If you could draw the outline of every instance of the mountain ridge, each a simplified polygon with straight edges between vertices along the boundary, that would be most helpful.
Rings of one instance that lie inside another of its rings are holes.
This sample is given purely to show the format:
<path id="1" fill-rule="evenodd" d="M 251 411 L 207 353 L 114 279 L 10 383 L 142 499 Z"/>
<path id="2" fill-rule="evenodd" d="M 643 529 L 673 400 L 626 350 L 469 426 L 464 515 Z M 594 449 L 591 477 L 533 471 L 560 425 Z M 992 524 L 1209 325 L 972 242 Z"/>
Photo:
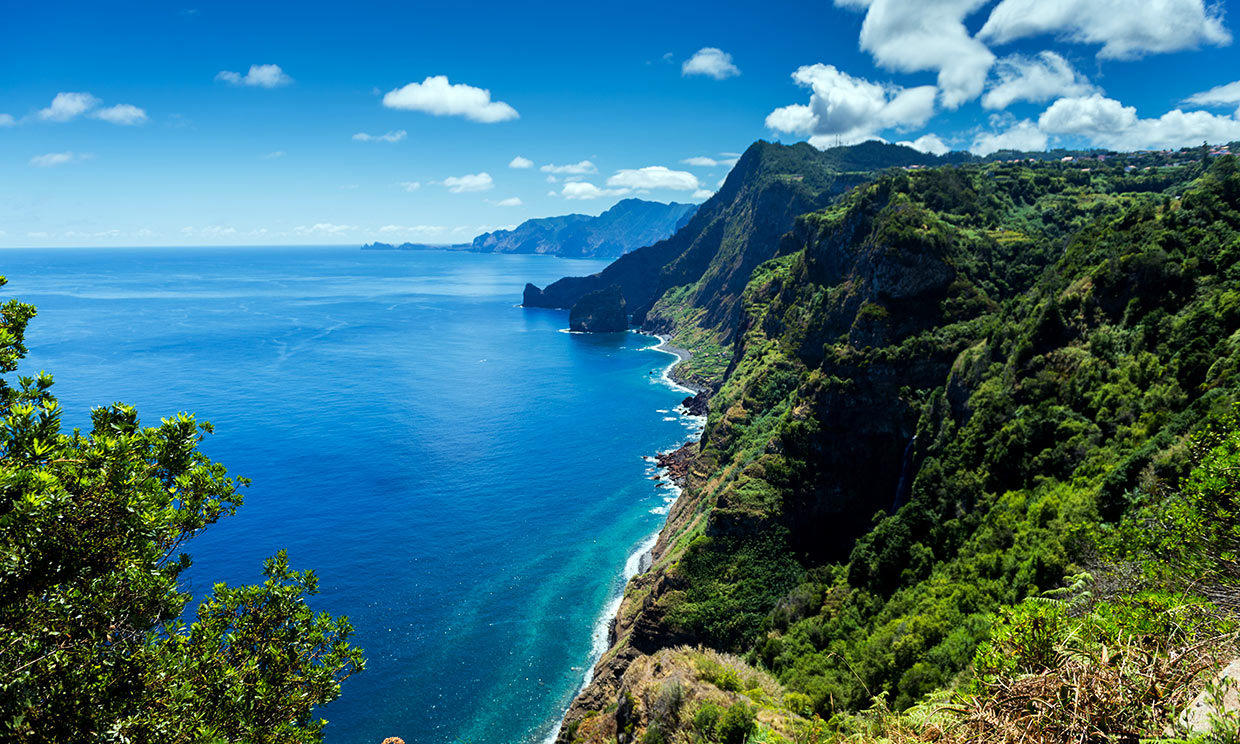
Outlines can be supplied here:
<path id="1" fill-rule="evenodd" d="M 582 214 L 572 214 L 527 220 L 513 230 L 499 230 L 482 234 L 472 241 L 472 249 L 479 252 L 548 254 L 575 258 L 616 257 L 663 239 L 678 230 L 697 209 L 696 205 L 673 202 L 665 203 L 629 198 L 620 201 L 596 217 Z"/>

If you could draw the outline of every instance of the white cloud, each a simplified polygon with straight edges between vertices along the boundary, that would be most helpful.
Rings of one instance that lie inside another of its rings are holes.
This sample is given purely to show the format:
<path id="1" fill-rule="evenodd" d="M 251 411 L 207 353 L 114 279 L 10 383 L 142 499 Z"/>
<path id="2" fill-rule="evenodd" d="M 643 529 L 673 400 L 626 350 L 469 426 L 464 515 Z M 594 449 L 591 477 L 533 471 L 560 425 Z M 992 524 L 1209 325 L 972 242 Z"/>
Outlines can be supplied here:
<path id="1" fill-rule="evenodd" d="M 89 93 L 81 92 L 59 92 L 48 107 L 38 111 L 38 117 L 42 120 L 63 122 L 68 121 L 99 105 L 100 101 Z"/>
<path id="2" fill-rule="evenodd" d="M 8 127 L 16 125 L 16 119 L 12 115 L 5 113 L 0 113 L 0 127 Z"/>
<path id="3" fill-rule="evenodd" d="M 523 202 L 519 197 L 511 197 L 495 202 L 495 206 L 508 207 L 522 206 Z"/>
<path id="4" fill-rule="evenodd" d="M 342 233 L 354 231 L 360 229 L 355 225 L 348 225 L 328 223 L 317 223 L 311 226 L 298 226 L 294 228 L 294 232 L 304 235 L 324 234 L 337 235 Z"/>
<path id="5" fill-rule="evenodd" d="M 934 113 L 936 89 L 932 86 L 923 86 L 907 89 L 892 85 L 883 85 L 849 75 L 830 65 L 816 64 L 799 68 L 792 76 L 797 83 L 810 88 L 812 92 L 809 105 L 795 104 L 777 109 L 767 116 L 765 124 L 773 130 L 800 135 L 814 135 L 826 143 L 837 139 L 844 145 L 876 138 L 877 132 L 887 129 L 910 129 L 922 126 Z"/>
<path id="6" fill-rule="evenodd" d="M 638 169 L 628 169 L 620 170 L 606 180 L 607 186 L 634 189 L 666 189 L 688 191 L 694 191 L 700 188 L 700 184 L 696 176 L 686 171 L 675 171 L 662 166 L 648 166 Z"/>
<path id="7" fill-rule="evenodd" d="M 554 175 L 548 175 L 545 179 L 547 183 L 557 183 L 559 179 Z"/>
<path id="8" fill-rule="evenodd" d="M 92 118 L 103 120 L 116 125 L 127 126 L 141 124 L 149 120 L 146 112 L 141 108 L 128 104 L 120 104 L 94 111 L 89 114 Z"/>
<path id="9" fill-rule="evenodd" d="M 1085 98 L 1067 98 L 1056 101 L 1039 117 L 1039 127 L 1048 134 L 1082 136 L 1095 145 L 1120 150 L 1175 148 L 1199 144 L 1203 141 L 1219 143 L 1240 139 L 1240 120 L 1229 116 L 1221 116 L 1202 111 L 1185 112 L 1179 109 L 1172 110 L 1155 119 L 1140 119 L 1135 108 L 1096 94 Z"/>
<path id="10" fill-rule="evenodd" d="M 277 150 L 266 154 L 267 155 L 262 156 L 263 159 L 277 159 L 285 156 L 286 155 L 285 151 L 281 150 Z"/>
<path id="11" fill-rule="evenodd" d="M 1087 97 L 1061 98 L 1048 107 L 1039 118 L 1039 127 L 1046 132 L 1053 134 L 1107 136 L 1113 135 L 1135 126 L 1138 119 L 1135 107 L 1126 107 L 1118 101 L 1096 93 Z"/>
<path id="12" fill-rule="evenodd" d="M 930 133 L 911 141 L 903 141 L 896 143 L 925 153 L 936 155 L 944 155 L 952 149 L 947 145 L 936 134 Z"/>
<path id="13" fill-rule="evenodd" d="M 492 177 L 486 172 L 475 174 L 470 174 L 458 177 L 447 177 L 441 183 L 453 193 L 478 192 L 492 189 L 494 185 Z"/>
<path id="14" fill-rule="evenodd" d="M 682 64 L 682 76 L 703 75 L 719 80 L 740 75 L 740 71 L 732 61 L 732 56 L 718 48 L 710 47 L 705 47 L 696 52 L 693 56 Z"/>
<path id="15" fill-rule="evenodd" d="M 475 122 L 494 123 L 519 118 L 518 112 L 509 104 L 499 101 L 491 101 L 491 91 L 463 84 L 451 84 L 446 76 L 429 76 L 421 83 L 411 83 L 388 92 L 383 98 L 383 105 L 389 108 L 419 111 L 438 116 L 462 116 Z"/>
<path id="16" fill-rule="evenodd" d="M 352 140 L 369 142 L 372 141 L 393 143 L 403 141 L 407 136 L 407 131 L 403 130 L 398 130 L 390 131 L 382 135 L 373 135 L 362 132 L 357 133 L 352 136 Z"/>
<path id="17" fill-rule="evenodd" d="M 714 195 L 714 192 L 708 189 L 699 189 L 694 192 L 691 197 L 693 199 L 707 199 Z"/>
<path id="18" fill-rule="evenodd" d="M 698 167 L 715 167 L 720 164 L 718 160 L 709 157 L 701 156 L 696 156 L 684 159 L 681 162 L 687 165 Z"/>
<path id="19" fill-rule="evenodd" d="M 922 0 L 836 0 L 836 6 L 867 11 L 860 34 L 860 48 L 871 53 L 876 62 L 885 68 L 902 72 L 935 71 L 943 107 L 952 109 L 980 95 L 994 56 L 984 44 L 971 37 L 962 21 L 985 4 L 988 0 L 937 0 L 933 3 Z"/>
<path id="20" fill-rule="evenodd" d="M 1004 109 L 1018 101 L 1044 102 L 1061 96 L 1085 96 L 1097 89 L 1065 59 L 1054 52 L 1044 51 L 1033 57 L 1013 55 L 997 60 L 994 71 L 998 79 L 981 98 L 982 107 L 989 109 Z"/>
<path id="21" fill-rule="evenodd" d="M 977 135 L 969 149 L 975 154 L 985 156 L 1000 150 L 1037 151 L 1046 150 L 1048 138 L 1045 132 L 1041 131 L 1032 121 L 1022 120 L 1001 132 L 985 132 Z"/>
<path id="22" fill-rule="evenodd" d="M 446 228 L 440 225 L 415 225 L 411 226 L 395 225 L 384 225 L 378 229 L 378 233 L 394 233 L 426 234 L 443 232 Z"/>
<path id="23" fill-rule="evenodd" d="M 412 192 L 421 188 L 421 183 L 416 181 L 404 181 L 397 184 L 406 192 Z"/>
<path id="24" fill-rule="evenodd" d="M 294 80 L 284 72 L 277 64 L 264 64 L 262 65 L 251 65 L 248 72 L 244 75 L 231 71 L 220 71 L 214 79 L 234 85 L 240 85 L 254 87 L 273 88 L 291 84 Z"/>
<path id="25" fill-rule="evenodd" d="M 1185 99 L 1185 103 L 1200 106 L 1240 105 L 1240 81 L 1214 87 L 1209 90 L 1197 93 Z M 1240 116 L 1239 109 L 1236 116 Z"/>
<path id="26" fill-rule="evenodd" d="M 76 153 L 72 151 L 67 151 L 56 153 L 50 153 L 38 156 L 32 157 L 29 162 L 31 166 L 40 167 L 49 167 L 80 162 L 91 159 L 95 156 L 91 153 Z"/>
<path id="27" fill-rule="evenodd" d="M 508 167 L 514 169 L 529 169 L 534 166 L 534 162 L 531 160 L 521 156 L 516 156 L 509 163 Z"/>
<path id="28" fill-rule="evenodd" d="M 578 175 L 596 173 L 598 169 L 594 163 L 588 160 L 583 160 L 577 163 L 562 165 L 549 164 L 541 166 L 540 171 L 545 173 L 560 174 L 573 174 Z"/>
<path id="29" fill-rule="evenodd" d="M 569 200 L 586 200 L 610 196 L 624 195 L 630 192 L 629 188 L 604 189 L 587 182 L 566 183 L 558 194 Z M 549 195 L 556 196 L 557 192 L 551 191 Z"/>
<path id="30" fill-rule="evenodd" d="M 1163 53 L 1199 47 L 1202 43 L 1225 45 L 1231 42 L 1231 34 L 1223 25 L 1221 5 L 1206 6 L 1202 0 L 1156 0 L 1148 2 L 1129 0 L 1003 0 L 994 9 L 978 34 L 978 38 L 991 43 L 1006 43 L 1017 39 L 1052 33 L 1061 39 L 1086 44 L 1102 44 L 1098 57 L 1104 59 L 1134 59 L 1150 53 Z"/>

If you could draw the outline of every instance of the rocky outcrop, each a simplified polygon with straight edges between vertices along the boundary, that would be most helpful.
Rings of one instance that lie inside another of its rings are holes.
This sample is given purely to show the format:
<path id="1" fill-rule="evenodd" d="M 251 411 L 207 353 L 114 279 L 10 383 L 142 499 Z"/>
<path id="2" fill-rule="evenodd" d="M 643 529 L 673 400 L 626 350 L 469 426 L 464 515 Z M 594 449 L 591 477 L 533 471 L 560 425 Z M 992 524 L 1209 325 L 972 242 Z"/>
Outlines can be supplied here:
<path id="1" fill-rule="evenodd" d="M 709 393 L 706 391 L 700 391 L 694 395 L 687 397 L 682 401 L 681 406 L 687 415 L 694 416 L 707 416 L 709 409 Z"/>
<path id="2" fill-rule="evenodd" d="M 607 288 L 587 294 L 571 307 L 569 325 L 571 331 L 596 333 L 605 332 L 622 332 L 628 330 L 628 319 L 625 302 L 618 286 L 614 285 Z"/>

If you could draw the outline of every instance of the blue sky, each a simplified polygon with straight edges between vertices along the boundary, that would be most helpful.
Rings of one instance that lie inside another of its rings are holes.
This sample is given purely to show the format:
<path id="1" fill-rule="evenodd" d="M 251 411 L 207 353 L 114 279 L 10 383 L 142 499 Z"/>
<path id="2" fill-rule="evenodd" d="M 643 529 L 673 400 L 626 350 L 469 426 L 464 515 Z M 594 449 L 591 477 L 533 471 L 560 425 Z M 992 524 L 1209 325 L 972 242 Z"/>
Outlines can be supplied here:
<path id="1" fill-rule="evenodd" d="M 701 3 L 376 5 L 303 2 L 271 4 L 9 3 L 0 26 L 0 246 L 287 244 L 358 244 L 369 241 L 466 242 L 480 232 L 551 214 L 600 212 L 626 196 L 700 202 L 716 189 L 736 154 L 758 138 L 826 146 L 878 137 L 931 150 L 1100 146 L 1127 150 L 1240 140 L 1240 63 L 1228 7 L 1195 0 L 922 0 L 842 0 L 810 4 Z"/>

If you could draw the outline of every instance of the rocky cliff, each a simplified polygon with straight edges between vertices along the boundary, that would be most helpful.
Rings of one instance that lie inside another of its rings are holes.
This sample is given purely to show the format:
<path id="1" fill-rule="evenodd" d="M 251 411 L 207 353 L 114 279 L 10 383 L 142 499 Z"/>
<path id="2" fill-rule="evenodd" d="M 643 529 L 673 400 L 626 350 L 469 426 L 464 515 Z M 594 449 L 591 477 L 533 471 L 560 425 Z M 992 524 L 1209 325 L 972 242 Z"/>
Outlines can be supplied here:
<path id="1" fill-rule="evenodd" d="M 613 285 L 607 288 L 590 293 L 582 297 L 572 308 L 569 317 L 569 329 L 576 332 L 622 332 L 627 330 L 629 326 L 624 299 L 618 286 Z"/>
<path id="2" fill-rule="evenodd" d="M 1240 174 L 1229 158 L 1210 170 L 1127 172 L 1122 161 L 1110 166 L 999 164 L 890 173 L 798 216 L 777 236 L 787 204 L 802 194 L 772 183 L 752 204 L 761 208 L 743 219 L 748 232 L 719 241 L 708 260 L 683 252 L 630 291 L 660 294 L 645 319 L 664 330 L 713 329 L 730 340 L 703 438 L 678 465 L 686 483 L 653 552 L 652 569 L 631 581 L 615 621 L 611 646 L 566 717 L 561 741 L 597 741 L 622 731 L 690 731 L 690 711 L 720 700 L 770 711 L 767 727 L 861 709 L 880 690 L 899 708 L 946 684 L 970 663 L 997 610 L 1060 584 L 1081 558 L 1073 529 L 1121 514 L 1139 482 L 1173 478 L 1185 468 L 1184 437 L 1240 396 L 1240 304 L 1240 279 L 1228 248 L 1240 233 Z M 771 672 L 793 697 L 762 703 L 762 674 L 737 660 L 734 681 L 702 666 L 667 668 L 684 643 L 737 652 Z M 709 679 L 712 692 L 674 709 L 660 696 L 678 680 Z M 746 254 L 771 258 L 750 269 L 737 293 L 725 267 L 744 272 Z M 717 213 L 708 201 L 686 230 Z M 674 274 L 690 282 L 658 289 Z M 673 274 L 695 260 L 707 268 Z"/>

